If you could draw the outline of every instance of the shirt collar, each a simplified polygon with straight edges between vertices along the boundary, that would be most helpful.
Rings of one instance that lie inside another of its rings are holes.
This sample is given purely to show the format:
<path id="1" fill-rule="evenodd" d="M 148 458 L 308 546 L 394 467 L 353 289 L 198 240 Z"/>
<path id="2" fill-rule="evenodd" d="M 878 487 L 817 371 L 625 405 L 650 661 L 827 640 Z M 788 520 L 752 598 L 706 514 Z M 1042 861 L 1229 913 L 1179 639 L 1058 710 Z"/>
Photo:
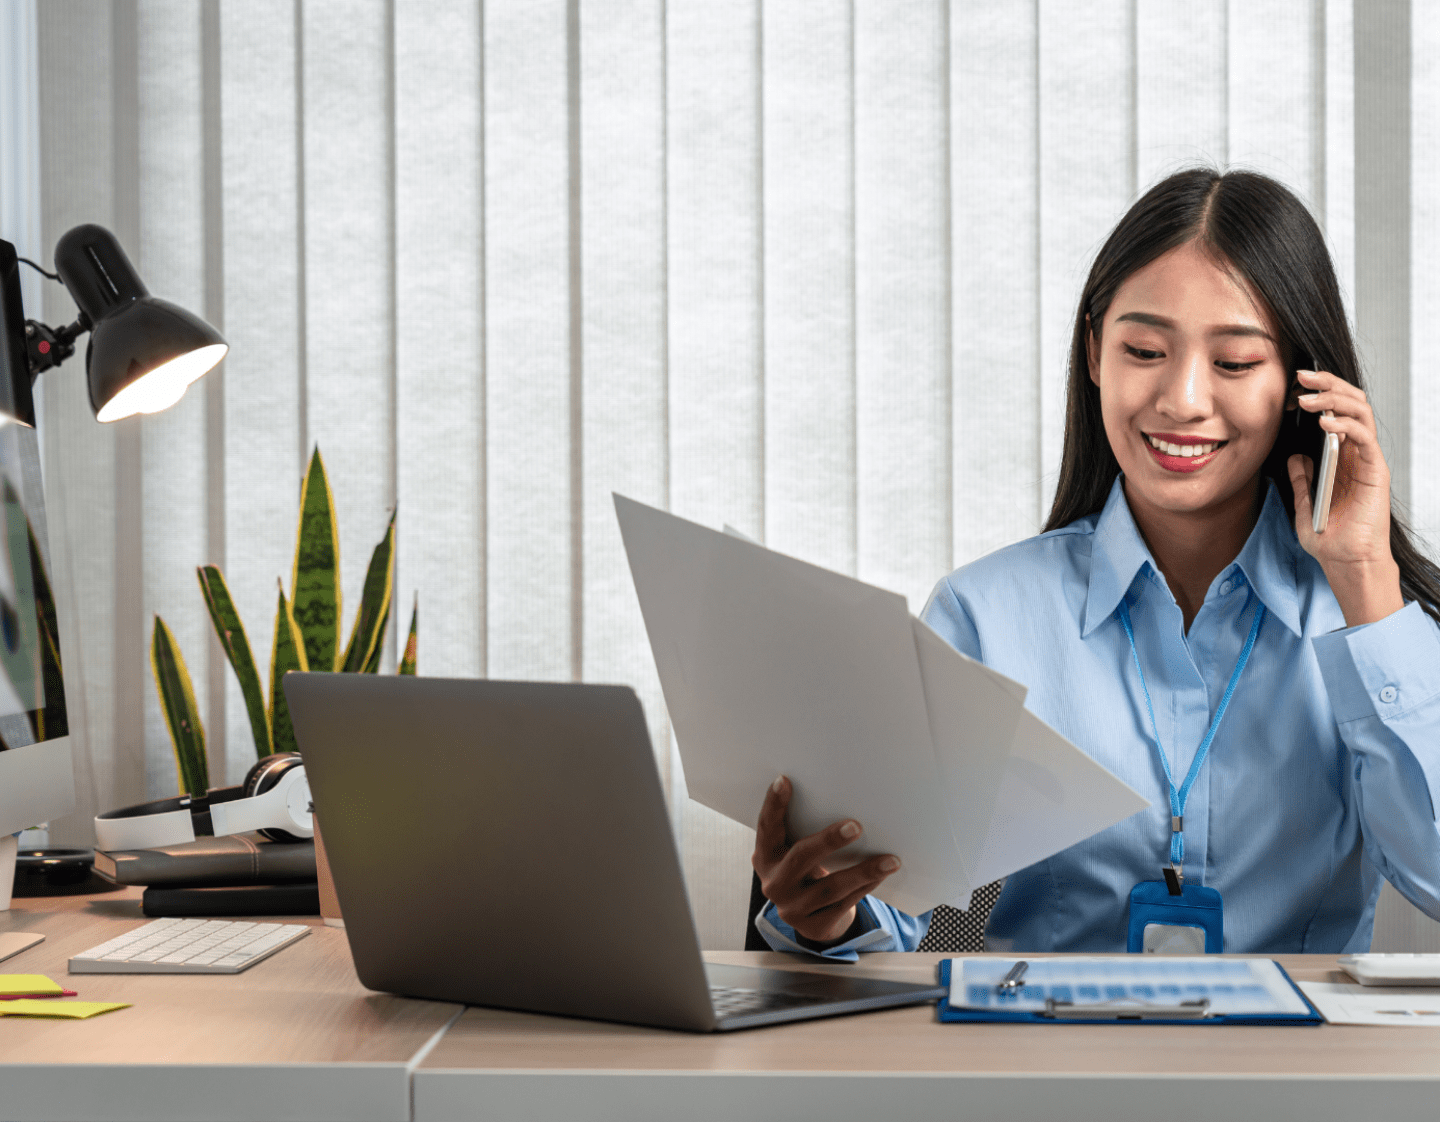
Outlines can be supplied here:
<path id="1" fill-rule="evenodd" d="M 1093 532 L 1091 566 L 1082 636 L 1087 638 L 1094 629 L 1111 617 L 1145 565 L 1158 571 L 1123 495 L 1122 476 L 1117 476 Z M 1291 528 L 1283 504 L 1273 483 L 1267 483 L 1267 494 L 1258 521 L 1241 552 L 1227 570 L 1238 569 L 1267 609 L 1296 635 L 1301 636 L 1297 582 L 1297 553 L 1300 547 Z"/>

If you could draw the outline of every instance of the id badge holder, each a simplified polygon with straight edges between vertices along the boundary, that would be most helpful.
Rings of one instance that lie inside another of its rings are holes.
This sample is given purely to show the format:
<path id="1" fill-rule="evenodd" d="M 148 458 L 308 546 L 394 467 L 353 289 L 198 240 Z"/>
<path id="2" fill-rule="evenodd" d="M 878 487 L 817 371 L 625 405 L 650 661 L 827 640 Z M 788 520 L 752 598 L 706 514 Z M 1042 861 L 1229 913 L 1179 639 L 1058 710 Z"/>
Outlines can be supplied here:
<path id="1" fill-rule="evenodd" d="M 1223 952 L 1223 909 L 1221 895 L 1214 889 L 1197 885 L 1183 885 L 1179 895 L 1172 895 L 1169 886 L 1163 880 L 1138 883 L 1131 891 L 1127 949 L 1130 953 L 1217 954 Z"/>

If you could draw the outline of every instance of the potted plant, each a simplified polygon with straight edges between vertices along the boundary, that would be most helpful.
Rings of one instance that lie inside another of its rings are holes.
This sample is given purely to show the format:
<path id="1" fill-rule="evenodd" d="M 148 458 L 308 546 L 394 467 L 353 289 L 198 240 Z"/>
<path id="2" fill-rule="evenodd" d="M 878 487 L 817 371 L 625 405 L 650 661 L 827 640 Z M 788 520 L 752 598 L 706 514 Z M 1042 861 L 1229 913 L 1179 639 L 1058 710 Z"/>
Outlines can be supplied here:
<path id="1" fill-rule="evenodd" d="M 348 642 L 341 648 L 341 597 L 338 535 L 333 499 L 318 446 L 313 453 L 302 487 L 290 596 L 279 581 L 267 697 L 247 636 L 220 568 L 211 564 L 197 567 L 197 578 L 217 636 L 241 687 L 257 757 L 296 750 L 294 731 L 280 682 L 287 671 L 317 670 L 347 673 L 378 673 L 383 640 L 392 607 L 395 515 L 393 511 L 384 537 L 373 550 Z M 152 634 L 151 661 L 161 704 L 174 749 L 181 789 L 195 797 L 210 789 L 204 730 L 186 664 L 172 632 L 157 613 Z M 416 673 L 418 596 L 397 673 L 410 676 Z M 327 874 L 317 825 L 317 867 Z"/>

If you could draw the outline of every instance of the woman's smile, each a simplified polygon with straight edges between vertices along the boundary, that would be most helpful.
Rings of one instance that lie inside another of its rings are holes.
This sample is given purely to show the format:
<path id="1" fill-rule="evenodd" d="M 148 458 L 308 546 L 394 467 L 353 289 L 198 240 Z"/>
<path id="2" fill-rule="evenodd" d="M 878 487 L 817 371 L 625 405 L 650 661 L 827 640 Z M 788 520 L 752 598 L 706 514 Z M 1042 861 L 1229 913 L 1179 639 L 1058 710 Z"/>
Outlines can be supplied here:
<path id="1" fill-rule="evenodd" d="M 1162 432 L 1143 433 L 1152 457 L 1164 470 L 1182 473 L 1192 473 L 1200 470 L 1212 462 L 1227 442 L 1223 440 Z"/>

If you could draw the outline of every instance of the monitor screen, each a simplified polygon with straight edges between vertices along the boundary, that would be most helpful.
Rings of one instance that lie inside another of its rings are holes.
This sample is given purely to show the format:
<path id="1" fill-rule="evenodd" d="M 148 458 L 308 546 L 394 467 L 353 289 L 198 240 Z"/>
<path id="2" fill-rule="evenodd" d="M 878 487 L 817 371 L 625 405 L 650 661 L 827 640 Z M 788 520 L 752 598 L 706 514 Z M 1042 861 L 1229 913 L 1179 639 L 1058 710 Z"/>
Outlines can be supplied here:
<path id="1" fill-rule="evenodd" d="M 33 428 L 13 423 L 0 423 L 0 752 L 69 735 L 56 616 L 37 433 Z M 0 311 L 4 328 L 0 344 L 0 413 L 21 394 L 29 405 L 30 382 L 16 254 L 11 244 L 0 239 Z"/>
<path id="2" fill-rule="evenodd" d="M 0 417 L 34 419 L 27 343 L 19 271 L 20 264 L 14 245 L 0 238 Z"/>

